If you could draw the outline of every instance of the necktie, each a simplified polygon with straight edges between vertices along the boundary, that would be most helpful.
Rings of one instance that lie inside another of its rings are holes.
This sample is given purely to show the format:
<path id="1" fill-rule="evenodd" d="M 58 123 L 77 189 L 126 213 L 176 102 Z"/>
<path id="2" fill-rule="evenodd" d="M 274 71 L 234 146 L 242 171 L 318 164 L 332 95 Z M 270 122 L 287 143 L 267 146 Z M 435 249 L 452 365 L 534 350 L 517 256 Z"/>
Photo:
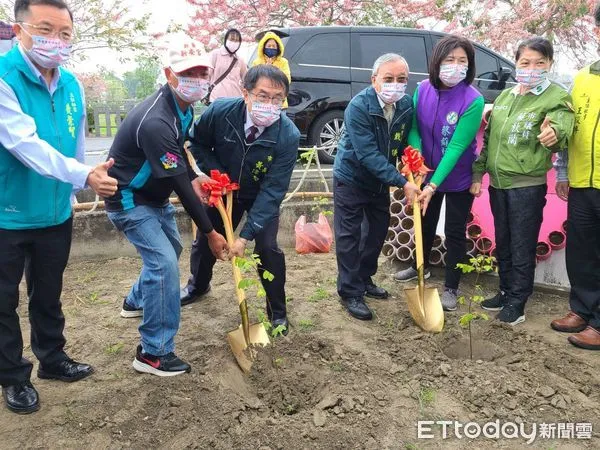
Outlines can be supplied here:
<path id="1" fill-rule="evenodd" d="M 393 120 L 394 110 L 394 105 L 390 104 L 386 104 L 383 109 L 384 113 L 384 116 L 389 124 L 391 124 L 392 118 Z"/>
<path id="2" fill-rule="evenodd" d="M 249 132 L 247 137 L 246 140 L 247 143 L 250 144 L 254 142 L 256 140 L 259 129 L 257 127 L 253 126 L 252 125 L 249 129 Z"/>

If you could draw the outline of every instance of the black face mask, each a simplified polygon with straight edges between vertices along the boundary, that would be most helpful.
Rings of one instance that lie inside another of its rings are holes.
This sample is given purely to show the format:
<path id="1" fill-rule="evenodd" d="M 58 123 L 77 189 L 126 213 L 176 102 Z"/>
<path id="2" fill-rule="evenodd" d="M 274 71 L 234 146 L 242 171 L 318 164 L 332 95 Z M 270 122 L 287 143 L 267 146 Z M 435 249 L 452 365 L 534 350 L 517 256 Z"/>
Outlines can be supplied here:
<path id="1" fill-rule="evenodd" d="M 264 53 L 267 57 L 272 58 L 278 55 L 278 49 L 269 48 L 265 48 L 264 51 Z"/>

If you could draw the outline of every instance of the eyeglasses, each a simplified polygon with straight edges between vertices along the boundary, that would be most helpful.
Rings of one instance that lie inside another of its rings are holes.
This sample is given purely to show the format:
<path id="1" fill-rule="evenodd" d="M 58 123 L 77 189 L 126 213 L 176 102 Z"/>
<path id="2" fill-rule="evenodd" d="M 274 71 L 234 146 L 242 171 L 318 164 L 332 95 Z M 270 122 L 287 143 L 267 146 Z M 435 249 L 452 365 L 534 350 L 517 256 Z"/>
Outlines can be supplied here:
<path id="1" fill-rule="evenodd" d="M 52 38 L 58 37 L 62 41 L 66 43 L 71 43 L 74 37 L 73 32 L 71 31 L 56 31 L 50 27 L 45 25 L 35 25 L 24 22 L 20 22 L 20 25 L 25 25 L 34 29 L 37 30 L 39 35 L 43 37 Z"/>
<path id="2" fill-rule="evenodd" d="M 249 92 L 250 94 L 256 98 L 259 102 L 264 103 L 270 103 L 276 106 L 282 106 L 285 100 L 285 97 L 277 96 L 271 97 L 267 95 L 262 93 L 260 94 L 254 94 L 253 92 Z"/>

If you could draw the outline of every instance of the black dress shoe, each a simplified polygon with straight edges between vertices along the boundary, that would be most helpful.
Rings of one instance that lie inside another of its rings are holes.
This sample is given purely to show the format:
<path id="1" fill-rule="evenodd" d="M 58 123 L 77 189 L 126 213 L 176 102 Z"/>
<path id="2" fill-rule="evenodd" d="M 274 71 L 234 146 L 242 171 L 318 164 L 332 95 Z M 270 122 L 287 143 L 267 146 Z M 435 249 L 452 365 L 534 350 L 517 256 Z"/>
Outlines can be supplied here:
<path id="1" fill-rule="evenodd" d="M 20 414 L 27 414 L 35 412 L 40 409 L 39 397 L 37 392 L 30 382 L 26 382 L 21 384 L 6 386 L 2 388 L 2 392 L 7 408 L 13 412 Z"/>
<path id="2" fill-rule="evenodd" d="M 346 308 L 350 315 L 360 320 L 371 320 L 373 316 L 371 311 L 364 301 L 363 297 L 351 297 L 349 298 L 342 298 L 341 301 Z"/>
<path id="3" fill-rule="evenodd" d="M 281 333 L 283 336 L 287 336 L 289 332 L 289 323 L 287 317 L 282 318 L 278 319 L 273 319 L 271 324 L 274 331 L 278 326 L 282 326 L 285 328 L 282 328 Z"/>
<path id="4" fill-rule="evenodd" d="M 189 285 L 180 290 L 180 295 L 181 307 L 192 303 L 196 301 L 207 294 L 211 291 L 211 285 L 209 284 L 207 288 L 203 292 L 199 292 L 191 289 Z"/>
<path id="5" fill-rule="evenodd" d="M 372 298 L 379 299 L 386 299 L 390 296 L 389 295 L 388 291 L 381 287 L 377 286 L 373 283 L 369 283 L 365 285 L 365 296 Z"/>
<path id="6" fill-rule="evenodd" d="M 72 382 L 77 381 L 91 375 L 94 371 L 93 367 L 87 364 L 79 363 L 69 359 L 68 359 L 52 366 L 44 367 L 40 366 L 37 373 L 39 379 L 55 379 L 67 382 Z"/>

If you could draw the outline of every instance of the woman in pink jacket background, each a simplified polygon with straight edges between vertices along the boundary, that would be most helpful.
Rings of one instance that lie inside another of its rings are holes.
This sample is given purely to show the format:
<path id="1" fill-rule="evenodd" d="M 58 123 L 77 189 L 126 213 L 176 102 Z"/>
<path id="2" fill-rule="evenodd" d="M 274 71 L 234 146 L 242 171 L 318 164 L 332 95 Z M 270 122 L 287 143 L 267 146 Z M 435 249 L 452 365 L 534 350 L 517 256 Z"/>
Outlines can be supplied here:
<path id="1" fill-rule="evenodd" d="M 237 54 L 242 42 L 241 33 L 236 29 L 231 28 L 227 31 L 224 38 L 224 45 L 214 50 L 209 54 L 214 68 L 211 80 L 212 89 L 209 100 L 212 102 L 218 98 L 227 97 L 242 97 L 242 81 L 247 71 L 247 66 L 245 60 Z"/>

